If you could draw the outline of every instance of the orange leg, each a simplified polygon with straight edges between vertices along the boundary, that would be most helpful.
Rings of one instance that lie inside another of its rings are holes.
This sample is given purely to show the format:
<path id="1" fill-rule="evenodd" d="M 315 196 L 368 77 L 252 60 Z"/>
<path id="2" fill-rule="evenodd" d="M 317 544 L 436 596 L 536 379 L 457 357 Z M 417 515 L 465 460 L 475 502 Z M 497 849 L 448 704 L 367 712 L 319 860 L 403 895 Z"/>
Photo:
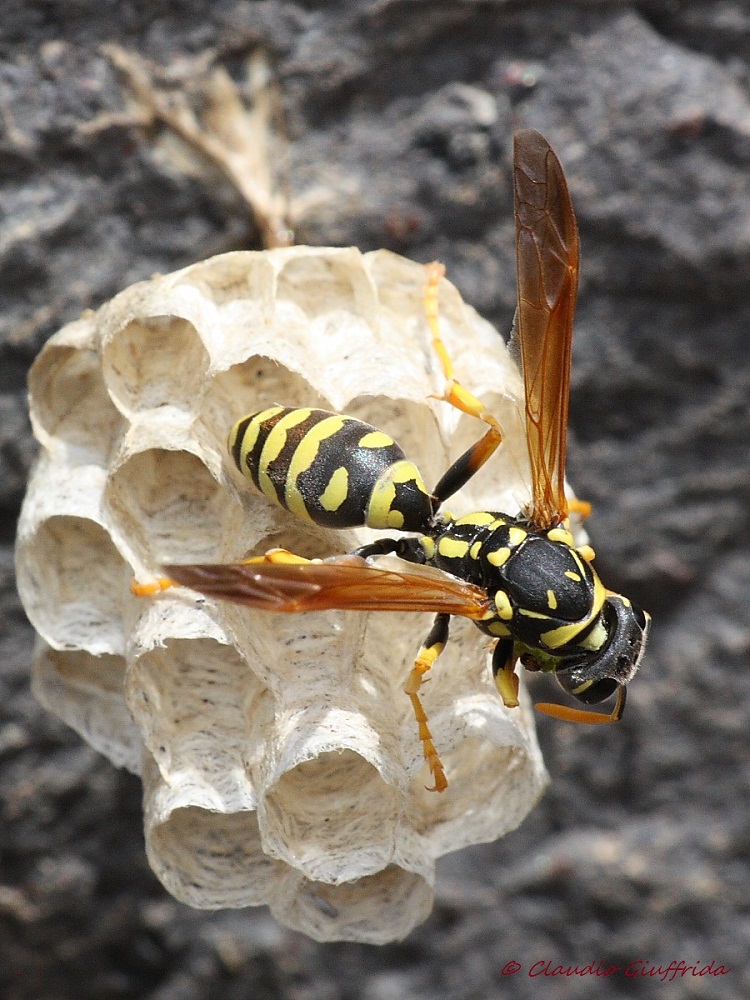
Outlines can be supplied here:
<path id="1" fill-rule="evenodd" d="M 591 515 L 592 507 L 588 501 L 584 501 L 577 498 L 573 498 L 568 500 L 569 511 L 572 513 L 577 513 L 582 519 L 586 519 Z"/>
<path id="2" fill-rule="evenodd" d="M 139 583 L 134 580 L 131 583 L 131 591 L 135 596 L 140 597 L 152 596 L 165 590 L 177 585 L 170 579 L 166 577 L 158 577 L 154 580 L 147 583 Z"/>
<path id="3" fill-rule="evenodd" d="M 241 564 L 271 563 L 280 564 L 297 564 L 310 562 L 311 560 L 297 555 L 288 550 L 281 548 L 274 548 L 259 556 L 249 558 L 241 561 Z"/>
<path id="4" fill-rule="evenodd" d="M 423 745 L 423 752 L 435 785 L 426 790 L 441 792 L 447 788 L 448 783 L 441 760 L 435 747 L 429 727 L 427 717 L 418 694 L 425 674 L 431 667 L 444 648 L 448 638 L 449 614 L 437 614 L 433 627 L 424 645 L 420 650 L 404 687 L 405 692 L 410 698 L 418 725 L 419 737 Z"/>
<path id="5" fill-rule="evenodd" d="M 443 395 L 432 397 L 443 400 L 464 413 L 482 420 L 489 428 L 483 437 L 455 462 L 442 478 L 433 492 L 440 504 L 464 485 L 487 461 L 502 442 L 503 436 L 499 422 L 475 396 L 456 379 L 452 362 L 440 332 L 438 300 L 438 287 L 445 273 L 444 265 L 434 262 L 426 266 L 427 278 L 424 296 L 425 313 L 432 336 L 432 345 L 437 355 L 447 381 L 446 389 Z"/>
<path id="6" fill-rule="evenodd" d="M 268 563 L 284 563 L 288 564 L 309 563 L 309 559 L 297 555 L 285 549 L 275 548 L 260 556 L 253 557 L 241 561 L 241 564 Z M 138 583 L 134 579 L 131 583 L 131 592 L 138 597 L 153 596 L 179 584 L 167 577 L 158 577 L 147 583 Z"/>

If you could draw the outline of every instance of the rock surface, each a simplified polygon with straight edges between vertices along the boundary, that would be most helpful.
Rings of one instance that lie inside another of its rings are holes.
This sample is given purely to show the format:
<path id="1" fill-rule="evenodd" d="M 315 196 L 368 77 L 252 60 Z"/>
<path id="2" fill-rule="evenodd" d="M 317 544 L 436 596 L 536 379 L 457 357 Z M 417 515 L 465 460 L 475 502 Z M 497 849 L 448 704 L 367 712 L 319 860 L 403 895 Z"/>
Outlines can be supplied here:
<path id="1" fill-rule="evenodd" d="M 750 209 L 749 15 L 741 2 L 491 4 L 444 1 L 419 8 L 408 2 L 305 3 L 224 1 L 213 4 L 77 4 L 65 9 L 17 1 L 3 11 L 0 148 L 0 437 L 2 852 L 0 991 L 11 999 L 252 997 L 538 996 L 540 979 L 578 996 L 746 997 L 749 991 L 747 750 L 750 469 L 750 353 L 747 349 Z M 509 328 L 514 296 L 509 154 L 514 125 L 543 130 L 566 168 L 581 228 L 583 269 L 574 358 L 569 471 L 579 493 L 595 504 L 588 527 L 602 576 L 655 614 L 651 645 L 620 728 L 589 732 L 546 719 L 537 726 L 553 784 L 522 828 L 501 842 L 453 854 L 440 867 L 433 918 L 398 946 L 318 945 L 280 929 L 263 910 L 204 915 L 169 899 L 148 870 L 141 840 L 140 783 L 98 756 L 35 703 L 28 688 L 33 636 L 15 597 L 11 548 L 26 473 L 35 452 L 24 416 L 25 371 L 50 333 L 133 282 L 227 250 L 258 247 L 257 233 L 232 185 L 158 122 L 148 124 L 101 45 L 112 41 L 151 60 L 163 85 L 183 89 L 213 61 L 242 84 L 246 54 L 261 44 L 273 58 L 290 139 L 288 172 L 299 242 L 391 249 L 417 260 L 442 259 L 463 296 L 500 329 Z M 535 961 L 569 966 L 712 962 L 733 968 L 728 975 L 671 977 L 529 976 Z"/>

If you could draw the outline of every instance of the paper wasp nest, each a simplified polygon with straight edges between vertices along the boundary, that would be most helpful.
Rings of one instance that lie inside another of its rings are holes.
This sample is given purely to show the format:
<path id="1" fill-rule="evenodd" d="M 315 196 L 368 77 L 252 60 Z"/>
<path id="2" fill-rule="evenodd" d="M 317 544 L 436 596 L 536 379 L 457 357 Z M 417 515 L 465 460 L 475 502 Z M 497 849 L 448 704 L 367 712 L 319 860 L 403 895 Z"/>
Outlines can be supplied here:
<path id="1" fill-rule="evenodd" d="M 429 780 L 404 682 L 432 616 L 421 614 L 333 612 L 276 615 L 208 601 L 180 587 L 150 599 L 131 595 L 131 579 L 152 579 L 162 563 L 235 561 L 277 545 L 320 558 L 352 549 L 375 535 L 366 529 L 332 532 L 294 519 L 248 487 L 226 454 L 226 434 L 236 418 L 277 402 L 346 411 L 392 434 L 433 485 L 456 456 L 483 433 L 483 424 L 434 399 L 445 381 L 431 349 L 423 305 L 424 268 L 392 254 L 298 247 L 273 251 L 230 253 L 134 286 L 54 335 L 37 359 L 30 375 L 31 417 L 41 450 L 21 515 L 17 554 L 19 588 L 28 614 L 43 640 L 33 673 L 37 697 L 116 764 L 142 774 L 145 790 L 145 835 L 150 865 L 170 893 L 195 907 L 216 908 L 268 904 L 279 921 L 317 938 L 382 942 L 403 936 L 430 913 L 435 859 L 448 851 L 496 838 L 516 827 L 539 798 L 545 779 L 526 694 L 519 709 L 505 710 L 491 680 L 486 640 L 472 623 L 454 618 L 449 645 L 423 688 L 424 704 L 451 785 L 442 796 L 425 790 Z M 443 281 L 440 292 L 441 326 L 461 379 L 490 405 L 507 435 L 502 450 L 449 505 L 454 513 L 486 508 L 514 512 L 529 496 L 519 377 L 498 335 Z"/>

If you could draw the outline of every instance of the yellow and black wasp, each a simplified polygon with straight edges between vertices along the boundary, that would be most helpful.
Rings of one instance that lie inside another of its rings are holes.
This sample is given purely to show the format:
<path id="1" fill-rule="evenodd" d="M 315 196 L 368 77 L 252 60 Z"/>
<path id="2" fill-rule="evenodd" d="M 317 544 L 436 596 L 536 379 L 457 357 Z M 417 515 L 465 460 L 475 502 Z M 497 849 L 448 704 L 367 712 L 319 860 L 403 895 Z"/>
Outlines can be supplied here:
<path id="1" fill-rule="evenodd" d="M 617 697 L 609 714 L 544 703 L 536 707 L 556 717 L 581 722 L 616 722 L 622 717 L 626 688 L 642 658 L 650 624 L 649 616 L 624 597 L 605 589 L 592 565 L 593 552 L 588 546 L 576 547 L 567 522 L 570 507 L 564 484 L 572 334 L 578 282 L 579 244 L 576 220 L 561 164 L 547 142 L 537 131 L 524 130 L 515 134 L 513 167 L 518 289 L 517 338 L 524 379 L 526 427 L 532 482 L 532 503 L 516 515 L 490 511 L 472 512 L 456 519 L 439 511 L 443 503 L 470 480 L 500 445 L 503 434 L 496 418 L 456 379 L 439 331 L 437 289 L 444 269 L 430 264 L 425 299 L 427 318 L 447 382 L 444 400 L 488 425 L 484 435 L 453 464 L 430 492 L 416 467 L 388 435 L 356 419 L 324 410 L 275 406 L 241 418 L 229 434 L 229 449 L 237 466 L 269 500 L 314 523 L 336 529 L 363 525 L 415 534 L 380 539 L 347 555 L 312 561 L 281 549 L 235 564 L 169 565 L 158 584 L 135 587 L 141 595 L 179 583 L 214 598 L 270 611 L 291 612 L 331 609 L 436 612 L 434 624 L 404 685 L 413 705 L 426 758 L 438 792 L 448 786 L 419 695 L 421 681 L 447 642 L 451 615 L 467 617 L 496 642 L 491 660 L 497 688 L 507 708 L 518 706 L 516 664 L 554 674 L 565 691 L 586 705 Z M 377 557 L 396 554 L 403 567 L 378 566 Z"/>

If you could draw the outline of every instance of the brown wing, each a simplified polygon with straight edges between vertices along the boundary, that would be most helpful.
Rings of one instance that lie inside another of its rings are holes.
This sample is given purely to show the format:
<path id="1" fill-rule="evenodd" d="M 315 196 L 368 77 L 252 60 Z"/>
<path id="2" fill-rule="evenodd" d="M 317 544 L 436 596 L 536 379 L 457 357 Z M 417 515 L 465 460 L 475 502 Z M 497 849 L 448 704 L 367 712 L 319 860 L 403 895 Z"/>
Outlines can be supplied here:
<path id="1" fill-rule="evenodd" d="M 476 619 L 480 618 L 489 610 L 487 592 L 438 570 L 389 559 L 387 567 L 373 564 L 358 556 L 346 555 L 325 561 L 298 563 L 263 563 L 170 565 L 163 568 L 171 580 L 210 597 L 268 611 L 291 612 L 334 609 L 368 611 L 434 611 Z"/>
<path id="2" fill-rule="evenodd" d="M 579 245 L 577 225 L 566 181 L 559 160 L 543 136 L 534 130 L 523 130 L 516 134 L 514 142 L 514 174 L 519 336 L 525 389 L 527 440 L 531 465 L 533 496 L 531 519 L 538 527 L 549 528 L 567 517 L 568 507 L 564 488 L 572 335 L 578 283 Z"/>

